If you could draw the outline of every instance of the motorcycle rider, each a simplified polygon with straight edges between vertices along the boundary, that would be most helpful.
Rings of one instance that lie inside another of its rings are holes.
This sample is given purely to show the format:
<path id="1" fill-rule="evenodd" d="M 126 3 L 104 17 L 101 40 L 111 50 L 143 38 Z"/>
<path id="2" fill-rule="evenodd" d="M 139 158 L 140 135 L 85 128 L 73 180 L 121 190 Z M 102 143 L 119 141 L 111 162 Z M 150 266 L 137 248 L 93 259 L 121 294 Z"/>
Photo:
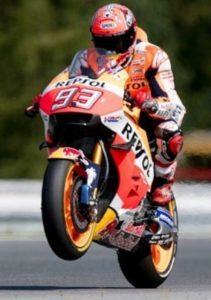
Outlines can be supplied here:
<path id="1" fill-rule="evenodd" d="M 155 168 L 155 177 L 152 188 L 151 195 L 152 201 L 157 204 L 163 205 L 169 202 L 172 196 L 171 188 L 173 183 L 177 165 L 176 158 L 182 148 L 183 141 L 182 132 L 180 128 L 185 113 L 185 109 L 175 89 L 173 75 L 170 62 L 167 54 L 159 47 L 148 42 L 146 33 L 136 24 L 136 20 L 131 10 L 125 6 L 118 4 L 110 4 L 102 7 L 97 10 L 93 18 L 90 29 L 95 47 L 99 47 L 119 53 L 122 53 L 122 58 L 124 61 L 124 67 L 128 70 L 129 78 L 127 81 L 126 88 L 130 95 L 135 99 L 136 105 L 142 108 L 142 114 L 140 122 L 147 132 L 150 142 L 154 160 Z M 154 141 L 159 139 L 160 141 L 158 148 Z"/>
<path id="2" fill-rule="evenodd" d="M 129 77 L 126 83 L 126 95 L 133 99 L 136 105 L 141 108 L 140 125 L 146 130 L 149 139 L 155 167 L 155 176 L 151 192 L 151 198 L 152 202 L 158 205 L 164 205 L 170 201 L 172 196 L 172 187 L 177 165 L 176 159 L 182 148 L 183 140 L 181 128 L 180 129 L 185 112 L 185 108 L 180 99 L 175 89 L 174 83 L 174 79 L 169 58 L 165 51 L 153 44 L 148 42 L 147 34 L 137 25 L 135 17 L 131 11 L 125 6 L 113 3 L 102 7 L 97 10 L 93 17 L 90 29 L 94 46 L 108 50 L 120 54 L 119 64 L 127 70 Z M 28 112 L 37 110 L 39 102 L 39 96 L 33 100 L 32 106 L 28 108 Z"/>

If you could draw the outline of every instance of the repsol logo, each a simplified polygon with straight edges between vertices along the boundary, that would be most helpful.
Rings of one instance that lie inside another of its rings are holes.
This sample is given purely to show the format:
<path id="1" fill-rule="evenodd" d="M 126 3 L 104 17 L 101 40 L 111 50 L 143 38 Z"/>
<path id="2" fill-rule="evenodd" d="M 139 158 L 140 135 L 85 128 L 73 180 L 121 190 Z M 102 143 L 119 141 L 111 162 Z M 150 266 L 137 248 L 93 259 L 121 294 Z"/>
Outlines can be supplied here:
<path id="1" fill-rule="evenodd" d="M 131 90 L 129 89 L 138 90 L 141 88 L 146 86 L 145 82 L 143 81 L 141 82 L 131 83 L 127 84 L 126 89 Z"/>
<path id="2" fill-rule="evenodd" d="M 150 177 L 150 173 L 152 166 L 152 164 L 150 158 L 149 158 L 143 145 L 137 134 L 129 123 L 127 123 L 123 129 L 121 133 L 125 136 L 126 140 L 130 141 L 134 141 L 133 146 L 134 149 L 136 154 L 135 155 L 136 159 L 141 158 L 142 160 L 142 166 L 148 177 Z"/>
<path id="3" fill-rule="evenodd" d="M 66 81 L 61 81 L 57 83 L 56 84 L 55 88 L 70 86 L 68 85 L 75 84 L 84 84 L 88 85 L 92 87 L 97 87 L 104 88 L 105 86 L 105 82 L 100 82 L 95 80 L 91 80 L 87 78 L 81 77 L 77 77 Z"/>

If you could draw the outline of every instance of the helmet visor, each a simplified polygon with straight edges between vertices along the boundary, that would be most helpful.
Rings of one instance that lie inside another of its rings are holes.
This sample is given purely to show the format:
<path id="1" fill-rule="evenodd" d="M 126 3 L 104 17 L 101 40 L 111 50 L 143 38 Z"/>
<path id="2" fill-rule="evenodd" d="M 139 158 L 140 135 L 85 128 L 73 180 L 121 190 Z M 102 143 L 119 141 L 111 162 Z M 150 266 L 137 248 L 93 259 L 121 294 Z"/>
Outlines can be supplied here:
<path id="1" fill-rule="evenodd" d="M 117 53 L 122 53 L 127 52 L 129 48 L 133 43 L 135 39 L 135 31 L 133 27 L 131 27 L 127 32 L 121 35 L 113 36 L 96 36 L 93 34 L 92 34 L 95 47 L 107 49 L 106 50 L 114 51 Z"/>

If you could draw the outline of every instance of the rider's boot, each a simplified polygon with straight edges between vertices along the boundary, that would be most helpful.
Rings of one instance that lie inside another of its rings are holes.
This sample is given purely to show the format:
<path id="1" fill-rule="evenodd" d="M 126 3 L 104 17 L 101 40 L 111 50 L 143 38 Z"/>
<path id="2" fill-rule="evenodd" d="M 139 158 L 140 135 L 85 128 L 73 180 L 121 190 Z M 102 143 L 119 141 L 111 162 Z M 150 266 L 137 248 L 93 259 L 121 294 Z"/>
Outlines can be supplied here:
<path id="1" fill-rule="evenodd" d="M 166 179 L 160 178 L 155 178 L 154 180 L 153 187 L 151 193 L 151 199 L 152 203 L 161 206 L 165 205 L 172 200 L 172 189 L 173 181 L 170 181 Z"/>
<path id="2" fill-rule="evenodd" d="M 162 158 L 162 162 L 157 159 L 155 161 L 155 176 L 151 191 L 151 195 L 150 196 L 152 203 L 159 206 L 163 206 L 170 202 L 172 198 L 172 187 L 174 179 L 175 171 L 176 171 L 177 163 L 176 161 L 163 163 L 165 162 Z"/>

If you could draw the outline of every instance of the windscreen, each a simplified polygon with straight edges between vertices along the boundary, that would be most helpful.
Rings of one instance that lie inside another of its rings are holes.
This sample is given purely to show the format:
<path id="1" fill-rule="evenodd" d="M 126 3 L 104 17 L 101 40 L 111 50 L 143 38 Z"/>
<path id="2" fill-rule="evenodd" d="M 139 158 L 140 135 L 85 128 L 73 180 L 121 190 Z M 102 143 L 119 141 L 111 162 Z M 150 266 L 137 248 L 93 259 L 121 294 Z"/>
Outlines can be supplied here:
<path id="1" fill-rule="evenodd" d="M 104 73 L 104 72 L 110 70 L 108 69 L 112 67 L 112 65 L 116 65 L 116 61 L 117 61 L 116 57 L 117 55 L 110 51 L 104 49 L 98 48 L 88 48 L 90 49 L 81 50 L 76 54 L 69 68 L 69 77 L 72 78 L 76 76 L 88 76 L 89 78 L 96 79 Z"/>

